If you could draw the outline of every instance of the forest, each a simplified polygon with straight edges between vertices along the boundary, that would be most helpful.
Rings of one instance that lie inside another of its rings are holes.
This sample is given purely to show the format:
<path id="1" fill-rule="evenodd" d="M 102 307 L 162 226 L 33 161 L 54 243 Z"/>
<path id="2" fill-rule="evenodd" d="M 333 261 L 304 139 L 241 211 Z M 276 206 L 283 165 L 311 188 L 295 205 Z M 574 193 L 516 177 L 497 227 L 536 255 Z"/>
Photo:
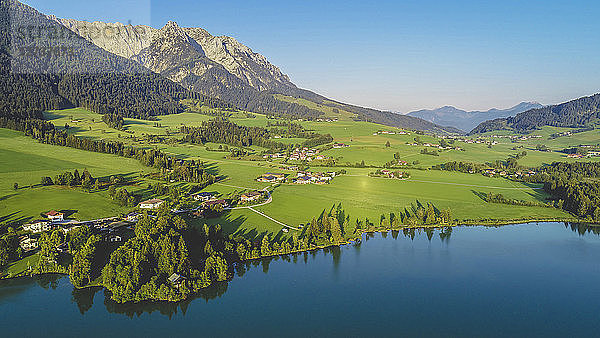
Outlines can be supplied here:
<path id="1" fill-rule="evenodd" d="M 219 117 L 203 122 L 200 127 L 194 127 L 180 126 L 180 132 L 185 135 L 181 141 L 190 143 L 203 144 L 208 142 L 217 143 L 222 143 L 238 147 L 248 147 L 254 145 L 270 149 L 285 149 L 292 146 L 271 140 L 273 132 L 268 129 L 260 127 L 250 127 L 238 125 L 225 118 Z M 289 124 L 282 124 L 291 128 L 287 135 L 293 137 L 301 137 L 308 138 L 300 146 L 312 147 L 332 142 L 333 138 L 329 134 L 323 135 L 308 131 L 294 123 Z"/>
<path id="2" fill-rule="evenodd" d="M 538 168 L 535 175 L 522 179 L 528 182 L 544 184 L 544 191 L 551 195 L 555 202 L 556 207 L 566 210 L 578 216 L 578 217 L 592 221 L 600 221 L 600 185 L 597 179 L 600 178 L 600 163 L 590 162 L 575 162 L 571 163 L 563 162 L 553 162 L 552 164 Z"/>
<path id="3" fill-rule="evenodd" d="M 471 131 L 471 134 L 479 133 L 483 133 L 496 130 L 509 129 L 513 129 L 519 131 L 526 131 L 538 128 L 544 126 L 567 127 L 572 127 L 576 128 L 583 127 L 589 127 L 589 124 L 596 122 L 600 116 L 600 93 L 595 95 L 581 98 L 557 105 L 548 106 L 529 110 L 512 117 L 496 119 L 484 122 Z"/>

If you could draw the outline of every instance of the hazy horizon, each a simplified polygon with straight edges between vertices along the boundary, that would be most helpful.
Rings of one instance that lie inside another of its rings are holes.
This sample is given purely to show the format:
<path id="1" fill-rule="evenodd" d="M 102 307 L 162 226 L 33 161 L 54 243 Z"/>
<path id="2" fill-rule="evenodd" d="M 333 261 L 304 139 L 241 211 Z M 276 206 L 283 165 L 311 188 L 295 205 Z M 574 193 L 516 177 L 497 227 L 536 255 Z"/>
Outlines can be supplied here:
<path id="1" fill-rule="evenodd" d="M 524 3 L 515 1 L 483 4 L 476 1 L 459 1 L 451 4 L 441 1 L 380 2 L 374 5 L 351 1 L 286 3 L 274 2 L 262 7 L 247 1 L 212 2 L 141 0 L 120 1 L 108 0 L 101 3 L 92 3 L 70 0 L 25 0 L 24 2 L 46 14 L 81 20 L 146 24 L 159 28 L 171 19 L 186 27 L 202 27 L 212 34 L 232 36 L 262 55 L 288 75 L 295 84 L 333 99 L 353 104 L 404 113 L 424 109 L 433 109 L 447 105 L 470 111 L 508 108 L 524 101 L 536 101 L 545 105 L 558 103 L 600 92 L 596 82 L 600 75 L 600 47 L 597 37 L 600 25 L 595 19 L 600 13 L 600 5 L 577 1 L 536 1 Z"/>

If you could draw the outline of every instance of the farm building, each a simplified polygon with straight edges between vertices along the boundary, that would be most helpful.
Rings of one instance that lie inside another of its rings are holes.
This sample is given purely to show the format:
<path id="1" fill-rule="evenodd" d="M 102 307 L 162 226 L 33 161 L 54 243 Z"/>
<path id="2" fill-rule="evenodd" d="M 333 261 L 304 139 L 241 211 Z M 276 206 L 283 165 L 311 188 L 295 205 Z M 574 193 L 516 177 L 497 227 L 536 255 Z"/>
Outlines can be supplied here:
<path id="1" fill-rule="evenodd" d="M 212 193 L 208 192 L 198 192 L 200 193 L 193 194 L 192 197 L 197 201 L 207 201 L 211 200 L 214 196 Z"/>
<path id="2" fill-rule="evenodd" d="M 139 208 L 144 209 L 155 209 L 159 207 L 164 203 L 164 201 L 160 199 L 151 199 L 142 202 L 139 204 Z"/>
<path id="3" fill-rule="evenodd" d="M 262 193 L 257 191 L 253 191 L 251 192 L 245 193 L 240 196 L 240 200 L 244 202 L 247 202 L 259 200 L 262 196 Z"/>
<path id="4" fill-rule="evenodd" d="M 54 210 L 52 210 L 44 214 L 52 221 L 63 221 L 64 219 L 64 213 L 58 212 Z"/>

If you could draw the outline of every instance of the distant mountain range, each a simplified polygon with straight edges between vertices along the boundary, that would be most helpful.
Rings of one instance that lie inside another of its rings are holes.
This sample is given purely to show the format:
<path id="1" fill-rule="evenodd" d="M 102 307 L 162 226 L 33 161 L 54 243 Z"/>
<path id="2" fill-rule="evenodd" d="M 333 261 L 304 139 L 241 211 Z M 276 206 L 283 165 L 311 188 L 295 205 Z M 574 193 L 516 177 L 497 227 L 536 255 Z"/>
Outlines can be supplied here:
<path id="1" fill-rule="evenodd" d="M 600 93 L 594 95 L 580 98 L 564 103 L 525 111 L 513 117 L 493 119 L 482 123 L 473 129 L 471 133 L 480 133 L 498 130 L 507 130 L 526 131 L 535 129 L 544 126 L 571 127 L 585 127 L 600 121 Z"/>
<path id="2" fill-rule="evenodd" d="M 492 109 L 485 111 L 467 111 L 456 108 L 452 106 L 446 106 L 431 110 L 420 110 L 411 112 L 406 115 L 417 117 L 436 124 L 444 126 L 450 126 L 468 132 L 484 121 L 512 116 L 531 109 L 544 107 L 536 102 L 522 102 L 515 106 L 507 109 Z"/>

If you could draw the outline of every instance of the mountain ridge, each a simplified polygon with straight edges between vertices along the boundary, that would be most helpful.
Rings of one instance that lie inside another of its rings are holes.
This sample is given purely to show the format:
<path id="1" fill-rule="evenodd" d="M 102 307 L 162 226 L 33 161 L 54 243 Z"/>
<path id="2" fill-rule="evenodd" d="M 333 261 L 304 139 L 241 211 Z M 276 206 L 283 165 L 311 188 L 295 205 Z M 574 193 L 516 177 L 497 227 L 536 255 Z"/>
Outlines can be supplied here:
<path id="1" fill-rule="evenodd" d="M 600 120 L 600 93 L 589 96 L 582 97 L 558 104 L 528 110 L 511 117 L 494 119 L 482 122 L 470 132 L 471 134 L 488 132 L 498 130 L 509 130 L 524 131 L 533 130 L 544 126 L 567 127 L 585 127 Z"/>
<path id="2" fill-rule="evenodd" d="M 525 101 L 509 108 L 503 109 L 492 108 L 485 111 L 477 111 L 479 110 L 469 111 L 463 110 L 449 105 L 434 109 L 426 109 L 409 112 L 407 115 L 421 118 L 430 122 L 445 126 L 451 126 L 464 131 L 470 131 L 482 122 L 493 119 L 512 116 L 530 109 L 543 107 L 540 103 Z"/>

